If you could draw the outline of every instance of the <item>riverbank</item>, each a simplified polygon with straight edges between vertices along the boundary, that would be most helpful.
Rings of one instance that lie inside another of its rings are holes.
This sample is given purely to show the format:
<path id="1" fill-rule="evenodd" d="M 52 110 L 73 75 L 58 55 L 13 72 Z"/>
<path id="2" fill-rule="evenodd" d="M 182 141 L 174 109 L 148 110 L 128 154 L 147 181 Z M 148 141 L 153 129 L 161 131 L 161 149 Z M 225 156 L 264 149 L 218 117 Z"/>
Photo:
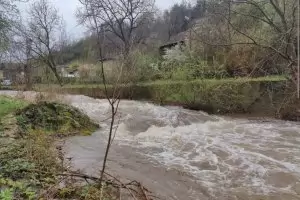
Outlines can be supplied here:
<path id="1" fill-rule="evenodd" d="M 61 145 L 56 145 L 57 142 L 70 135 L 89 135 L 98 129 L 98 125 L 94 123 L 85 115 L 75 108 L 58 103 L 51 102 L 51 103 L 42 102 L 33 103 L 24 99 L 13 98 L 6 96 L 0 96 L 0 199 L 6 200 L 21 199 L 62 199 L 71 198 L 82 199 L 87 197 L 91 199 L 96 198 L 101 193 L 97 185 L 93 184 L 86 185 L 77 184 L 84 181 L 74 178 L 75 174 L 68 167 L 69 163 L 64 161 L 64 157 Z M 105 186 L 103 196 L 107 196 L 108 190 L 111 196 L 110 188 Z M 78 178 L 81 175 L 77 173 Z"/>
<path id="2" fill-rule="evenodd" d="M 108 164 L 107 172 L 123 180 L 136 180 L 144 185 L 162 199 L 183 199 L 187 200 L 204 199 L 248 199 L 259 200 L 263 199 L 286 200 L 299 199 L 299 166 L 297 161 L 299 157 L 299 124 L 295 123 L 276 120 L 265 121 L 227 118 L 211 115 L 201 112 L 197 112 L 176 107 L 164 107 L 145 102 L 123 100 L 120 104 L 118 114 L 120 116 L 115 139 L 111 149 Z M 105 149 L 104 143 L 107 139 L 107 134 L 109 126 L 109 106 L 106 99 L 96 99 L 79 95 L 59 95 L 66 103 L 83 111 L 93 120 L 100 124 L 102 129 L 89 136 L 77 136 L 67 139 L 65 144 L 61 146 L 65 154 L 65 158 L 72 158 L 72 169 L 79 170 L 91 176 L 99 173 Z M 83 188 L 70 186 L 66 188 L 55 188 L 50 190 L 51 194 L 64 195 L 60 199 L 69 199 L 80 193 L 84 195 L 97 195 L 98 190 L 94 187 Z M 37 139 L 27 143 L 30 148 L 34 144 L 49 153 L 48 146 L 52 144 L 47 137 L 45 145 Z M 33 92 L 23 92 L 24 96 L 39 95 Z M 2 93 L 12 96 L 19 92 L 8 91 Z M 31 156 L 35 160 L 44 163 L 42 159 Z M 66 177 L 56 176 L 59 182 Z M 41 154 L 44 158 L 49 158 L 48 154 Z M 39 155 L 38 151 L 30 151 Z M 15 155 L 14 151 L 8 151 Z"/>
<path id="3" fill-rule="evenodd" d="M 185 108 L 193 110 L 201 110 L 213 114 L 244 114 L 252 116 L 261 116 L 274 117 L 288 120 L 293 118 L 285 114 L 287 110 L 295 110 L 294 107 L 299 104 L 295 99 L 295 91 L 289 82 L 282 77 L 264 77 L 260 78 L 218 79 L 197 80 L 191 81 L 158 81 L 156 82 L 121 85 L 117 88 L 120 92 L 120 98 L 124 99 L 149 101 L 161 105 L 171 105 L 182 106 Z M 104 86 L 92 84 L 87 85 L 73 84 L 60 87 L 52 85 L 37 85 L 35 90 L 43 91 L 83 95 L 95 98 L 105 98 Z M 107 88 L 110 96 L 113 96 L 113 88 L 110 84 Z"/>
<path id="4" fill-rule="evenodd" d="M 81 136 L 85 138 L 99 129 L 99 123 L 94 121 L 80 109 L 80 110 L 74 106 L 69 102 L 69 96 L 54 95 L 31 92 L 7 91 L 0 91 L 0 182 L 0 199 L 6 200 L 21 199 L 92 199 L 109 199 L 113 200 L 118 199 L 149 199 L 147 195 L 150 193 L 143 185 L 136 181 L 124 182 L 106 172 L 102 184 L 102 188 L 100 185 L 99 170 L 92 174 L 87 174 L 82 170 L 75 170 L 72 156 L 66 155 L 65 148 L 65 142 L 72 136 Z M 106 145 L 99 145 L 103 149 Z M 99 165 L 96 169 L 100 169 Z"/>

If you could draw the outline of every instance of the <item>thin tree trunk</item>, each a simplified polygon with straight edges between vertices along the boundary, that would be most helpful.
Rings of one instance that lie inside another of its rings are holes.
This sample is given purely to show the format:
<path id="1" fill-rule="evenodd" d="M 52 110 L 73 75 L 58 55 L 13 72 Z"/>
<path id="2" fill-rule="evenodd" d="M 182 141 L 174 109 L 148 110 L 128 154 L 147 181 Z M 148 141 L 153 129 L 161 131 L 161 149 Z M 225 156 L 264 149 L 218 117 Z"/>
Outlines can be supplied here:
<path id="1" fill-rule="evenodd" d="M 25 78 L 26 90 L 31 90 L 32 88 L 32 80 L 31 75 L 32 77 L 32 72 L 31 67 L 29 62 L 27 62 L 24 66 L 24 72 Z"/>
<path id="2" fill-rule="evenodd" d="M 111 104 L 111 109 L 112 117 L 110 125 L 109 136 L 107 145 L 105 155 L 104 157 L 102 169 L 100 177 L 100 184 L 102 188 L 103 177 L 104 179 L 104 174 L 106 167 L 107 160 L 109 151 L 110 149 L 112 138 L 113 128 L 115 120 L 115 109 L 113 104 Z"/>

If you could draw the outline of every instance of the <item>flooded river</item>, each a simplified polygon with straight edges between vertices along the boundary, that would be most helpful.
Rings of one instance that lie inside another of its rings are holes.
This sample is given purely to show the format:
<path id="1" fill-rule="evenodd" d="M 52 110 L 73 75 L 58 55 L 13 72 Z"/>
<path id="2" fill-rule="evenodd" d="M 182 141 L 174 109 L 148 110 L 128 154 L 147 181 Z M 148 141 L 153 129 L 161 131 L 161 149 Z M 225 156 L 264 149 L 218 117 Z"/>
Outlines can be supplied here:
<path id="1" fill-rule="evenodd" d="M 236 119 L 209 115 L 203 112 L 190 111 L 179 107 L 163 107 L 144 102 L 121 100 L 121 103 L 117 118 L 118 127 L 112 148 L 109 154 L 108 172 L 125 179 L 138 181 L 151 190 L 162 199 L 171 200 L 208 200 L 212 199 L 221 200 L 266 200 L 291 200 L 300 199 L 300 124 L 296 123 L 273 120 L 258 120 Z M 67 140 L 65 145 L 66 157 L 71 158 L 73 167 L 94 175 L 98 173 L 102 163 L 104 150 L 109 126 L 109 106 L 106 100 L 98 100 L 83 96 L 70 96 L 63 96 L 64 101 L 80 109 L 100 124 L 102 128 L 91 136 L 83 137 L 74 137 Z M 14 95 L 14 92 L 5 92 L 10 95 Z"/>

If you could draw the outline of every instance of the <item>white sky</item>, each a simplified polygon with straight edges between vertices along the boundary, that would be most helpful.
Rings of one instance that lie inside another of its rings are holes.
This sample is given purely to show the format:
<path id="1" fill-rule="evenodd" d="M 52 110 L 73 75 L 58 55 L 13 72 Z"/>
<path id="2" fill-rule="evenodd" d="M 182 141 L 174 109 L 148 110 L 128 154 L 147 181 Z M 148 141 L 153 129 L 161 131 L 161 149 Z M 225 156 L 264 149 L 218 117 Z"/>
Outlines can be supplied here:
<path id="1" fill-rule="evenodd" d="M 84 34 L 85 28 L 81 26 L 78 26 L 75 15 L 75 13 L 80 4 L 78 0 L 51 0 L 54 4 L 59 10 L 59 11 L 66 23 L 67 28 L 67 32 L 71 37 L 72 38 L 80 38 Z M 162 10 L 170 8 L 173 4 L 182 2 L 182 0 L 156 0 L 156 4 L 159 9 Z M 28 9 L 28 4 L 20 3 L 20 8 L 21 12 L 25 13 L 24 11 Z"/>

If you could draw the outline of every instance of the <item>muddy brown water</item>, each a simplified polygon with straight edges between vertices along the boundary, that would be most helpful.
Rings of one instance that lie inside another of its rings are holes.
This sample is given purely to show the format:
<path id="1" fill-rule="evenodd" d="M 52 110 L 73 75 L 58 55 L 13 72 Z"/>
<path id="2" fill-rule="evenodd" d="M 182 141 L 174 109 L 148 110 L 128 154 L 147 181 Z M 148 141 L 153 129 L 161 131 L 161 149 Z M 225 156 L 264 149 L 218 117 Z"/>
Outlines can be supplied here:
<path id="1" fill-rule="evenodd" d="M 271 120 L 252 120 L 223 117 L 209 115 L 203 112 L 190 111 L 179 107 L 163 107 L 144 102 L 121 100 L 121 102 L 117 120 L 119 123 L 114 142 L 109 155 L 108 172 L 124 179 L 139 181 L 162 199 L 173 200 L 208 200 L 212 199 L 221 200 L 293 200 L 300 199 L 300 123 Z M 88 174 L 96 175 L 101 167 L 109 122 L 105 119 L 109 117 L 109 106 L 106 100 L 98 100 L 83 96 L 76 96 L 66 95 L 62 97 L 63 101 L 80 109 L 100 124 L 102 128 L 91 136 L 83 137 L 73 137 L 68 139 L 65 144 L 66 158 L 72 158 L 72 167 Z M 17 92 L 7 91 L 0 94 L 15 96 Z M 28 98 L 34 98 L 35 93 L 25 93 Z"/>

